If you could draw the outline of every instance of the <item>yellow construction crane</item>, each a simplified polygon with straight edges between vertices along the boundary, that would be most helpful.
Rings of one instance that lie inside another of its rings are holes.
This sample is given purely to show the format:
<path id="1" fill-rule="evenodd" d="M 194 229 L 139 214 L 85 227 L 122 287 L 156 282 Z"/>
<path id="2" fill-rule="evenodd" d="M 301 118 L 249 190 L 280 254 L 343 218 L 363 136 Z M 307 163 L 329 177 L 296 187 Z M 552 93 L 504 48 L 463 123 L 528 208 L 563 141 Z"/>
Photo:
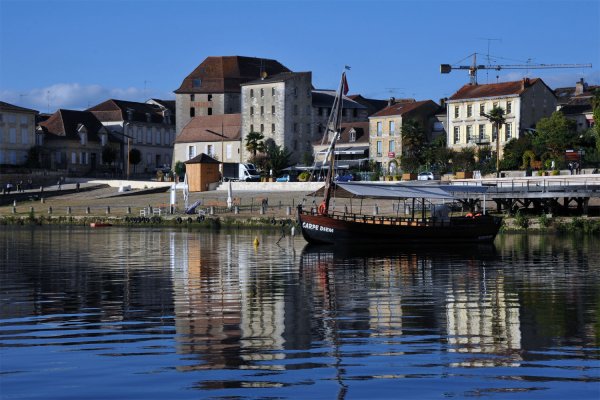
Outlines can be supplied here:
<path id="1" fill-rule="evenodd" d="M 501 65 L 477 65 L 476 56 L 477 58 L 477 52 L 472 55 L 472 64 L 467 66 L 463 65 L 458 66 L 447 64 L 440 64 L 440 71 L 443 75 L 449 73 L 453 70 L 459 69 L 460 70 L 469 70 L 470 84 L 475 85 L 477 84 L 477 71 L 485 69 L 488 70 L 517 69 L 542 69 L 565 68 L 591 68 L 593 64 L 525 64 Z"/>

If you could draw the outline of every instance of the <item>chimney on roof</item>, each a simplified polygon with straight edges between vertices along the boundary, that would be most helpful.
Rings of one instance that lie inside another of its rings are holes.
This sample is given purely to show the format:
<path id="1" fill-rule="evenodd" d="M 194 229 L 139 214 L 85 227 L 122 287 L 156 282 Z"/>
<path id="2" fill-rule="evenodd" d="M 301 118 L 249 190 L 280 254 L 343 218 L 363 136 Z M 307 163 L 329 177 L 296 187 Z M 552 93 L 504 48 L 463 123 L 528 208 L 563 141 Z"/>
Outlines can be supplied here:
<path id="1" fill-rule="evenodd" d="M 388 101 L 388 106 L 390 106 L 394 104 L 395 103 L 395 99 L 394 97 L 390 97 Z"/>
<path id="2" fill-rule="evenodd" d="M 440 107 L 445 108 L 446 106 L 446 104 L 447 98 L 442 98 L 438 101 L 440 102 Z"/>
<path id="3" fill-rule="evenodd" d="M 579 78 L 581 79 L 576 83 L 575 90 L 575 95 L 579 95 L 584 93 L 587 89 L 587 83 L 585 83 L 583 78 Z"/>
<path id="4" fill-rule="evenodd" d="M 528 78 L 523 78 L 522 83 L 522 87 L 523 89 L 527 88 L 531 85 L 530 83 L 530 79 Z"/>

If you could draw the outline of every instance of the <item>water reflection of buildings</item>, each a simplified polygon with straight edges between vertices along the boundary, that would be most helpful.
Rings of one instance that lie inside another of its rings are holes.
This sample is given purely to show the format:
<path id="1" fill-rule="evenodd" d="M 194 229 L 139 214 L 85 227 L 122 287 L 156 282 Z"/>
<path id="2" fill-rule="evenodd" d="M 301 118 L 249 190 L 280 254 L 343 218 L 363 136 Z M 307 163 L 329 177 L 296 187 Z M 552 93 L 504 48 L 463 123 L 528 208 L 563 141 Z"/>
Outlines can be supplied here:
<path id="1" fill-rule="evenodd" d="M 474 259 L 470 265 L 458 265 L 449 270 L 443 257 L 415 254 L 406 254 L 389 257 L 364 257 L 364 268 L 356 267 L 355 260 L 349 261 L 338 260 L 331 252 L 308 254 L 303 260 L 302 273 L 309 277 L 322 294 L 324 309 L 328 306 L 328 298 L 335 298 L 335 311 L 347 316 L 351 315 L 355 321 L 369 321 L 364 331 L 370 337 L 394 337 L 401 340 L 402 336 L 444 332 L 447 339 L 447 351 L 457 355 L 449 361 L 449 366 L 518 366 L 521 360 L 521 330 L 518 294 L 506 290 L 503 274 L 496 270 L 486 276 L 484 262 Z M 325 336 L 333 341 L 340 334 L 328 329 Z M 347 332 L 342 321 L 335 325 L 329 324 L 341 332 Z M 440 292 L 438 288 L 446 288 L 446 292 Z M 361 301 L 364 305 L 360 316 Z M 356 314 L 349 314 L 354 309 Z"/>
<path id="2" fill-rule="evenodd" d="M 521 347 L 521 334 L 519 312 L 519 303 L 517 294 L 506 291 L 503 275 L 499 275 L 491 279 L 479 275 L 485 269 L 477 269 L 473 276 L 461 275 L 452 280 L 446 294 L 446 318 L 449 352 L 467 353 L 472 356 L 460 362 L 452 362 L 451 366 L 466 366 L 477 367 L 502 365 L 507 366 L 519 366 Z"/>
<path id="3" fill-rule="evenodd" d="M 251 246 L 242 246 L 233 235 L 220 235 L 216 244 L 216 235 L 202 235 L 194 236 L 190 234 L 171 241 L 171 263 L 173 274 L 177 339 L 179 353 L 198 355 L 203 363 L 191 364 L 179 368 L 183 370 L 202 369 L 218 369 L 227 367 L 276 369 L 281 367 L 266 364 L 258 365 L 257 362 L 283 358 L 281 351 L 284 345 L 285 313 L 284 285 L 280 283 L 269 266 L 274 259 L 256 254 Z"/>
<path id="4" fill-rule="evenodd" d="M 177 348 L 179 353 L 201 355 L 202 363 L 193 362 L 177 368 L 183 370 L 206 369 L 230 367 L 237 367 L 241 362 L 239 352 L 241 300 L 237 288 L 237 271 L 233 269 L 230 261 L 231 253 L 227 252 L 215 254 L 212 235 L 197 235 L 190 233 L 183 235 L 172 235 L 170 245 L 175 317 L 175 325 L 177 336 Z"/>

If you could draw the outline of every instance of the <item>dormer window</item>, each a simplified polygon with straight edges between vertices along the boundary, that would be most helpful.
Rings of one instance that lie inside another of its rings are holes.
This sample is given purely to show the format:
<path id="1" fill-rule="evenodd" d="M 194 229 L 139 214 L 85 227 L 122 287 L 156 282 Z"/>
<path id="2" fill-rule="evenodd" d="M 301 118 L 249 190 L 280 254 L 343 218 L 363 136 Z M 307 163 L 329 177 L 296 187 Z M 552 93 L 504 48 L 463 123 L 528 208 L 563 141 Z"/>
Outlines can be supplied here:
<path id="1" fill-rule="evenodd" d="M 352 143 L 356 141 L 356 131 L 353 129 L 352 128 L 349 132 L 349 143 L 350 141 Z"/>
<path id="2" fill-rule="evenodd" d="M 87 143 L 87 131 L 86 127 L 82 124 L 79 124 L 77 128 L 78 134 L 80 138 L 80 144 L 82 145 L 86 145 Z"/>
<path id="3" fill-rule="evenodd" d="M 193 87 L 196 88 L 200 87 L 202 82 L 202 80 L 198 78 L 194 79 L 193 80 Z"/>

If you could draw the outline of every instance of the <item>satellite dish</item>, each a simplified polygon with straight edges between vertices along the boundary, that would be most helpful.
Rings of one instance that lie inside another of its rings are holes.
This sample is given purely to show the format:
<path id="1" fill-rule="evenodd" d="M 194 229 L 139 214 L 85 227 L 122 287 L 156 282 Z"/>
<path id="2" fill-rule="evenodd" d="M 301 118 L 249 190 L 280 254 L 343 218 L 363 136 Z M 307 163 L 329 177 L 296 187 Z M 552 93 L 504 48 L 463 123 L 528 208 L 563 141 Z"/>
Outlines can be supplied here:
<path id="1" fill-rule="evenodd" d="M 264 79 L 268 76 L 268 75 L 266 71 L 262 71 L 261 74 L 261 78 Z"/>

